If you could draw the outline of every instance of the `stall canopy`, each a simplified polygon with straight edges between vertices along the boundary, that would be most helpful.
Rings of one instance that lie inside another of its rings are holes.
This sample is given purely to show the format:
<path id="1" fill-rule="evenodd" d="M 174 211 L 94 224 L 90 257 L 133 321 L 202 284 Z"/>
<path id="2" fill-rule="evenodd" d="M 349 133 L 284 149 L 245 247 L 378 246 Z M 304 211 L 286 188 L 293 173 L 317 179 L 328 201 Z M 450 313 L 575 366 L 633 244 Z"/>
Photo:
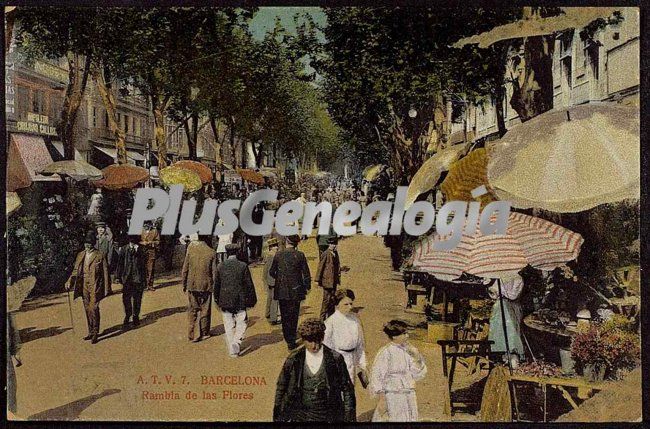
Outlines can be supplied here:
<path id="1" fill-rule="evenodd" d="M 28 187 L 34 182 L 47 181 L 61 181 L 59 175 L 47 176 L 35 173 L 53 162 L 52 158 L 42 137 L 38 136 L 23 134 L 12 134 L 7 161 L 7 191 L 11 192 L 17 189 Z"/>

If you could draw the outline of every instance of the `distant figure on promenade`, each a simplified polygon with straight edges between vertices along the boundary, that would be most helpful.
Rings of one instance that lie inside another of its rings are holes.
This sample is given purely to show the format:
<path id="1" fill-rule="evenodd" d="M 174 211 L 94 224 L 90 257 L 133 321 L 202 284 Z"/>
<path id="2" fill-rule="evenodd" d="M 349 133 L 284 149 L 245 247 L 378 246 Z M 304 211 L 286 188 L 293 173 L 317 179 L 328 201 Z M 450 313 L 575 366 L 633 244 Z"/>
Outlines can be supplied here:
<path id="1" fill-rule="evenodd" d="M 214 285 L 214 297 L 216 305 L 220 308 L 224 325 L 226 342 L 230 357 L 237 357 L 241 350 L 241 345 L 247 326 L 247 309 L 253 307 L 257 301 L 256 294 L 250 271 L 246 263 L 238 260 L 237 255 L 239 248 L 237 244 L 226 245 L 227 259 L 218 265 Z"/>
<path id="2" fill-rule="evenodd" d="M 384 325 L 384 332 L 391 341 L 379 351 L 373 364 L 369 388 L 372 394 L 378 396 L 379 400 L 372 419 L 373 422 L 383 421 L 398 422 L 418 422 L 418 412 L 415 388 L 415 382 L 424 378 L 427 369 L 424 358 L 416 348 L 408 343 L 408 326 L 405 322 L 398 320 L 392 320 Z"/>
<path id="3" fill-rule="evenodd" d="M 73 299 L 82 297 L 87 319 L 88 334 L 83 340 L 91 340 L 92 345 L 98 342 L 100 322 L 100 316 L 99 303 L 106 295 L 107 286 L 110 282 L 110 279 L 107 260 L 103 253 L 95 248 L 96 236 L 94 232 L 88 232 L 85 237 L 84 242 L 84 249 L 77 254 L 71 275 L 65 285 L 67 290 L 74 290 Z"/>
<path id="4" fill-rule="evenodd" d="M 263 237 L 261 236 L 250 236 L 249 238 L 250 242 L 249 246 L 250 250 L 250 255 L 251 261 L 258 261 L 262 257 Z M 257 224 L 261 224 L 263 220 L 264 212 L 264 207 L 262 203 L 258 203 L 255 207 L 252 213 L 251 217 L 253 222 Z"/>
<path id="5" fill-rule="evenodd" d="M 325 326 L 319 318 L 310 318 L 301 323 L 299 330 L 304 346 L 290 354 L 286 360 L 277 381 L 273 418 L 277 422 L 356 422 L 356 401 L 354 387 L 350 380 L 344 359 L 341 355 L 322 344 L 325 332 Z"/>
<path id="6" fill-rule="evenodd" d="M 331 349 L 336 351 L 344 357 L 352 383 L 354 384 L 357 373 L 361 373 L 360 375 L 367 384 L 368 379 L 364 337 L 362 327 L 358 317 L 352 310 L 355 296 L 352 290 L 348 289 L 339 289 L 335 294 L 336 311 L 325 320 L 326 331 L 323 343 Z"/>
<path id="7" fill-rule="evenodd" d="M 188 300 L 188 340 L 198 342 L 209 337 L 211 317 L 211 296 L 216 278 L 217 263 L 216 258 L 216 252 L 204 241 L 199 239 L 198 234 L 193 234 L 186 253 L 181 273 L 183 292 L 187 292 Z M 198 315 L 199 324 L 199 335 L 195 340 L 194 335 Z"/>
<path id="8" fill-rule="evenodd" d="M 144 225 L 144 231 L 142 232 L 140 245 L 144 246 L 146 257 L 146 289 L 152 291 L 154 290 L 154 274 L 155 262 L 157 257 L 157 253 L 160 247 L 160 234 L 151 221 L 147 221 Z"/>
<path id="9" fill-rule="evenodd" d="M 109 276 L 110 274 L 112 279 L 115 271 L 115 261 L 114 238 L 111 230 L 107 227 L 105 222 L 96 222 L 97 238 L 96 248 L 102 252 L 106 257 L 109 269 Z M 113 294 L 110 282 L 106 290 L 107 296 Z"/>
<path id="10" fill-rule="evenodd" d="M 278 240 L 273 238 L 268 240 L 268 254 L 267 254 L 263 272 L 263 281 L 267 292 L 267 296 L 265 312 L 265 316 L 268 322 L 272 325 L 278 325 L 280 317 L 279 304 L 278 300 L 274 298 L 274 293 L 275 279 L 270 274 L 270 272 L 274 257 L 278 250 L 279 246 Z"/>
<path id="11" fill-rule="evenodd" d="M 139 319 L 142 300 L 146 279 L 146 255 L 143 247 L 138 244 L 140 237 L 133 235 L 129 235 L 127 244 L 117 249 L 116 277 L 122 285 L 122 299 L 125 315 L 123 323 L 123 329 L 127 330 L 132 316 L 132 326 L 138 326 L 141 319 Z"/>
<path id="12" fill-rule="evenodd" d="M 287 237 L 287 249 L 277 252 L 273 259 L 269 275 L 275 279 L 274 298 L 279 301 L 282 318 L 282 325 L 283 335 L 289 350 L 296 349 L 296 332 L 299 314 L 300 306 L 311 286 L 311 276 L 306 258 L 303 252 L 296 250 L 301 238 L 296 235 Z"/>
<path id="13" fill-rule="evenodd" d="M 334 296 L 336 292 L 337 288 L 340 284 L 341 270 L 339 255 L 337 249 L 338 240 L 336 236 L 330 236 L 328 239 L 328 248 L 322 254 L 320 258 L 318 269 L 316 276 L 316 281 L 323 291 L 323 295 L 320 316 L 322 320 L 327 319 L 330 315 L 334 313 L 335 304 L 335 300 Z"/>
<path id="14" fill-rule="evenodd" d="M 233 243 L 233 232 L 228 234 L 222 234 L 218 235 L 218 242 L 216 250 L 217 254 L 218 262 L 223 262 L 226 258 L 226 245 Z M 219 219 L 218 223 L 219 227 L 224 225 L 223 219 Z"/>

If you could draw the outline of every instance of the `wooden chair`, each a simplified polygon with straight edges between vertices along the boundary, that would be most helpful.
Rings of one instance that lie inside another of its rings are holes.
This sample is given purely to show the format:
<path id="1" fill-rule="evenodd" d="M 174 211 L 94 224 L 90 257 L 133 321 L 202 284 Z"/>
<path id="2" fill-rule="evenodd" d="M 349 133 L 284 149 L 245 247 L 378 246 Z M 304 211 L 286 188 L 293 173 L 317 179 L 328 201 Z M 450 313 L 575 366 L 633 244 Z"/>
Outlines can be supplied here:
<path id="1" fill-rule="evenodd" d="M 446 386 L 445 414 L 452 416 L 457 408 L 461 408 L 460 404 L 467 405 L 453 400 L 452 390 L 455 372 L 460 359 L 466 359 L 476 358 L 485 359 L 489 364 L 487 369 L 491 370 L 492 366 L 492 362 L 495 362 L 495 353 L 491 352 L 491 346 L 494 342 L 487 340 L 456 339 L 452 340 L 440 340 L 436 342 L 441 346 L 442 356 L 443 374 L 447 381 Z"/>

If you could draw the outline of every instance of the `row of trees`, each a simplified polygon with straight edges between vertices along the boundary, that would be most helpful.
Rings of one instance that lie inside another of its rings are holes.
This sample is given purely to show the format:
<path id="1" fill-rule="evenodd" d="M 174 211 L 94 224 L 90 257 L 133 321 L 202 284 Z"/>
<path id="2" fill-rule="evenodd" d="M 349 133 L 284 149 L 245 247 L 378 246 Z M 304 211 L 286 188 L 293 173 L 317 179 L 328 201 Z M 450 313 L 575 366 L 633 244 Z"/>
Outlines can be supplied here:
<path id="1" fill-rule="evenodd" d="M 265 154 L 279 153 L 292 158 L 302 153 L 326 165 L 335 158 L 341 140 L 339 131 L 330 118 L 317 88 L 309 82 L 314 78 L 306 74 L 302 63 L 304 38 L 288 35 L 278 21 L 273 31 L 260 40 L 253 38 L 249 27 L 256 8 L 100 8 L 20 7 L 15 10 L 17 45 L 30 58 L 46 57 L 53 59 L 68 58 L 69 76 L 58 132 L 64 144 L 66 158 L 72 159 L 74 151 L 73 128 L 89 78 L 95 81 L 115 136 L 119 163 L 126 163 L 125 136 L 117 121 L 117 109 L 113 88 L 118 81 L 131 84 L 148 99 L 154 119 L 156 145 L 160 165 L 165 166 L 166 152 L 165 118 L 169 118 L 181 124 L 186 133 L 190 159 L 197 159 L 198 133 L 202 127 L 210 126 L 215 136 L 217 161 L 222 161 L 225 150 L 233 150 L 237 138 L 252 143 L 256 165 L 260 165 Z M 242 144 L 242 164 L 246 163 L 246 145 Z"/>
<path id="2" fill-rule="evenodd" d="M 553 36 L 539 36 L 499 42 L 484 50 L 472 45 L 458 49 L 451 46 L 458 40 L 531 15 L 552 16 L 560 13 L 560 8 L 530 8 L 514 7 L 482 8 L 459 6 L 427 8 L 402 7 L 342 8 L 325 8 L 328 24 L 322 29 L 326 41 L 314 45 L 314 66 L 323 77 L 323 86 L 332 117 L 345 130 L 346 140 L 351 142 L 357 158 L 366 161 L 385 162 L 393 167 L 397 184 L 406 184 L 425 159 L 426 149 L 432 138 L 445 138 L 446 101 L 450 99 L 461 108 L 472 102 L 495 102 L 499 132 L 502 136 L 506 131 L 503 110 L 504 103 L 508 102 L 524 121 L 552 108 L 553 87 L 552 74 Z M 511 100 L 505 100 L 504 84 L 513 84 L 514 94 Z M 505 70 L 513 70 L 508 77 Z"/>

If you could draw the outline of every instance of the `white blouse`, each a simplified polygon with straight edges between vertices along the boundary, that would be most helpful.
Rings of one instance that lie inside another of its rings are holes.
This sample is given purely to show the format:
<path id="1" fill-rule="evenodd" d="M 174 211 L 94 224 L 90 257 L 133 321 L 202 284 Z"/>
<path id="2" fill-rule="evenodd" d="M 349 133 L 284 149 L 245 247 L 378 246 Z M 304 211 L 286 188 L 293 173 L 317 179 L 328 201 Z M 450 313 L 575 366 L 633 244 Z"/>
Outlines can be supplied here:
<path id="1" fill-rule="evenodd" d="M 326 319 L 325 324 L 326 328 L 325 335 L 323 342 L 326 346 L 338 352 L 345 352 L 351 350 L 355 351 L 349 352 L 353 357 L 354 365 L 363 368 L 367 367 L 365 349 L 365 343 L 361 324 L 356 314 L 350 313 L 346 315 L 337 310 L 331 316 Z"/>
<path id="2" fill-rule="evenodd" d="M 408 354 L 404 347 L 391 342 L 379 351 L 374 361 L 370 379 L 370 384 L 369 389 L 372 394 L 376 394 L 389 392 L 396 393 L 401 393 L 415 389 L 415 381 L 420 380 L 425 376 L 427 369 L 423 356 L 418 353 L 415 359 Z"/>

